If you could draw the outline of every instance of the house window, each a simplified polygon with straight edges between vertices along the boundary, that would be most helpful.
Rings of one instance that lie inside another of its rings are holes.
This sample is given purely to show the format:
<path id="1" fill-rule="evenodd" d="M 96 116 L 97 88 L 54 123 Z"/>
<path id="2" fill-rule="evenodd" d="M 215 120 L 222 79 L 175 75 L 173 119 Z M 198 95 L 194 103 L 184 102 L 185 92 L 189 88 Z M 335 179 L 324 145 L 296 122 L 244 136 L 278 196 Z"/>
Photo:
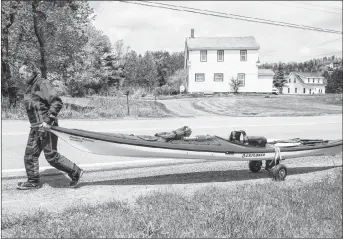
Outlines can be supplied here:
<path id="1" fill-rule="evenodd" d="M 247 61 L 247 51 L 245 50 L 241 50 L 240 53 L 240 61 Z"/>
<path id="2" fill-rule="evenodd" d="M 310 79 L 308 79 L 308 83 L 310 83 Z"/>
<path id="3" fill-rule="evenodd" d="M 297 88 L 295 88 L 295 93 L 297 93 Z"/>
<path id="4" fill-rule="evenodd" d="M 313 83 L 315 83 L 315 79 L 313 79 Z"/>
<path id="5" fill-rule="evenodd" d="M 294 83 L 296 83 L 296 79 L 294 79 Z"/>
<path id="6" fill-rule="evenodd" d="M 204 82 L 205 80 L 205 74 L 203 73 L 196 73 L 195 76 L 195 81 L 198 82 Z"/>
<path id="7" fill-rule="evenodd" d="M 288 93 L 290 93 L 290 88 L 288 88 Z"/>
<path id="8" fill-rule="evenodd" d="M 289 83 L 291 83 L 291 79 L 289 79 Z"/>
<path id="9" fill-rule="evenodd" d="M 310 89 L 309 89 L 309 93 L 310 95 L 312 90 Z"/>
<path id="10" fill-rule="evenodd" d="M 217 82 L 222 82 L 223 80 L 223 73 L 215 73 L 214 76 L 214 81 Z"/>
<path id="11" fill-rule="evenodd" d="M 303 92 L 305 95 L 306 91 L 306 88 L 303 88 Z"/>
<path id="12" fill-rule="evenodd" d="M 217 61 L 219 62 L 223 62 L 224 60 L 224 50 L 218 50 L 217 53 Z"/>
<path id="13" fill-rule="evenodd" d="M 207 60 L 207 51 L 205 50 L 201 50 L 200 53 L 200 61 L 202 62 L 206 62 Z"/>
<path id="14" fill-rule="evenodd" d="M 238 79 L 241 83 L 241 85 L 239 86 L 244 87 L 245 85 L 245 74 L 243 73 L 239 73 L 237 77 Z"/>

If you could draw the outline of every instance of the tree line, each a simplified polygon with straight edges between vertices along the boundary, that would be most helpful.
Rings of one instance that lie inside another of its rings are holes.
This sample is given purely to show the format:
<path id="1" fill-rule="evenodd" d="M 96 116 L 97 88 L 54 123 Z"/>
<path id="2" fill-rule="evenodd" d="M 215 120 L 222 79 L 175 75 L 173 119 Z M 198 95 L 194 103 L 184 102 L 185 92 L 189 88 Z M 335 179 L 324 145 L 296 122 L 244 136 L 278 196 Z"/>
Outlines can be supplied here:
<path id="1" fill-rule="evenodd" d="M 277 71 L 281 63 L 285 74 L 288 74 L 293 71 L 298 72 L 320 72 L 322 75 L 325 71 L 334 70 L 327 66 L 330 65 L 328 64 L 335 62 L 342 62 L 342 59 L 335 56 L 330 56 L 332 57 L 325 57 L 314 59 L 308 60 L 310 61 L 300 62 L 290 62 L 286 63 L 282 62 L 276 63 L 265 63 L 260 65 L 260 68 L 267 69 L 271 69 L 275 72 Z"/>
<path id="2" fill-rule="evenodd" d="M 326 78 L 326 93 L 343 93 L 343 79 L 342 58 L 330 57 L 325 57 L 304 62 L 296 63 L 298 62 L 286 63 L 278 62 L 280 63 L 265 63 L 260 65 L 260 68 L 268 69 L 272 69 L 275 73 L 273 81 L 273 85 L 280 90 L 287 84 L 287 80 L 284 78 L 291 72 L 315 72 L 322 76 Z M 339 68 L 334 69 L 329 66 L 329 63 L 339 62 L 341 64 Z"/>
<path id="3" fill-rule="evenodd" d="M 185 79 L 183 68 L 184 52 L 171 53 L 164 51 L 147 52 L 143 55 L 138 54 L 120 40 L 112 44 L 108 37 L 101 31 L 95 28 L 91 21 L 95 19 L 94 12 L 87 1 L 44 1 L 34 0 L 32 1 L 2 1 L 1 44 L 1 63 L 2 67 L 1 76 L 1 92 L 2 96 L 16 97 L 22 93 L 25 87 L 19 79 L 18 70 L 24 62 L 33 62 L 40 67 L 42 77 L 51 80 L 61 94 L 81 97 L 90 94 L 99 94 L 103 95 L 114 94 L 119 90 L 131 90 L 141 88 L 149 92 L 162 86 L 164 91 L 173 92 Z"/>

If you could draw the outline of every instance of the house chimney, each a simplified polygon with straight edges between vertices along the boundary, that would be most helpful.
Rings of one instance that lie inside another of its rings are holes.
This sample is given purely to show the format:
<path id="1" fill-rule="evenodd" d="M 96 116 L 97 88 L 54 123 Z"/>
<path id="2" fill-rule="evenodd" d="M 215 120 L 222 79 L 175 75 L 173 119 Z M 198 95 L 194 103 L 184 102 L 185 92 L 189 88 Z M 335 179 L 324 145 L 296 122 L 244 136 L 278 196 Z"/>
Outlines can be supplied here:
<path id="1" fill-rule="evenodd" d="M 191 29 L 191 38 L 194 38 L 194 29 Z"/>

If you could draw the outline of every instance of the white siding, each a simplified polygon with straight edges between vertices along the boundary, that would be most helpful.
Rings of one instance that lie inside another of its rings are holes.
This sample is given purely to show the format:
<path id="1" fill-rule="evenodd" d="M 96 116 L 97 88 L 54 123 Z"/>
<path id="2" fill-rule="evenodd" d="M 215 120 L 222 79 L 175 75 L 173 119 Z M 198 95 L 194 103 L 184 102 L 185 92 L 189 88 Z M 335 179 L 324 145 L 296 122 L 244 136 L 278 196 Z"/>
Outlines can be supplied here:
<path id="1" fill-rule="evenodd" d="M 206 91 L 219 92 L 228 92 L 232 91 L 229 83 L 232 77 L 236 78 L 239 73 L 245 73 L 245 86 L 240 88 L 239 92 L 271 92 L 272 82 L 268 77 L 262 79 L 258 79 L 258 67 L 255 65 L 258 60 L 258 50 L 247 50 L 247 61 L 240 61 L 240 50 L 224 50 L 224 62 L 217 62 L 217 50 L 207 50 L 207 62 L 200 62 L 200 50 L 194 50 L 189 52 L 189 61 L 190 65 L 188 67 L 189 72 L 188 77 L 188 92 L 202 92 Z M 195 73 L 205 73 L 205 82 L 195 82 Z M 223 82 L 214 82 L 214 73 L 223 73 L 224 77 Z"/>
<path id="2" fill-rule="evenodd" d="M 255 90 L 254 92 L 270 93 L 272 92 L 273 84 L 273 76 L 267 75 L 259 75 L 257 81 L 257 83 L 255 85 Z"/>
<path id="3" fill-rule="evenodd" d="M 311 94 L 325 94 L 325 86 L 321 85 L 318 85 L 318 79 L 319 81 L 319 82 L 323 82 L 323 78 L 315 78 L 315 77 L 305 78 L 304 83 L 306 84 L 302 84 L 296 77 L 293 73 L 290 73 L 288 77 L 284 79 L 286 79 L 288 83 L 286 83 L 286 87 L 283 87 L 283 94 L 306 94 L 310 94 L 310 90 L 311 90 Z M 313 83 L 313 78 L 314 78 L 316 83 Z M 297 93 L 295 93 L 295 88 L 297 88 Z M 319 92 L 319 89 L 321 89 L 322 93 Z M 310 79 L 310 83 L 308 83 L 308 79 Z M 291 82 L 289 84 L 289 80 L 290 78 Z M 296 81 L 296 83 L 294 83 L 294 78 Z M 288 87 L 290 91 L 289 93 L 288 92 Z M 305 93 L 304 92 L 304 87 L 305 89 Z"/>

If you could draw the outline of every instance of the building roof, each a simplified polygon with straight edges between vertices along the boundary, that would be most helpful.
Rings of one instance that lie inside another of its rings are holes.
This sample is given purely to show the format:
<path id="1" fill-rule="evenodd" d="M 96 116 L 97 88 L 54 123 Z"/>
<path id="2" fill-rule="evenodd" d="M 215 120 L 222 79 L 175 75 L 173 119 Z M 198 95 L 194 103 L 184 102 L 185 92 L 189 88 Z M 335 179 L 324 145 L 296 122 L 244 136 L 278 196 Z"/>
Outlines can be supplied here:
<path id="1" fill-rule="evenodd" d="M 292 72 L 295 74 L 305 77 L 320 77 L 324 78 L 325 77 L 321 76 L 320 72 Z"/>
<path id="2" fill-rule="evenodd" d="M 199 49 L 219 49 L 217 50 L 224 49 L 234 49 L 251 50 L 256 49 L 257 51 L 260 47 L 259 45 L 253 36 L 249 36 L 247 37 L 205 37 L 187 38 L 187 44 L 188 48 L 192 50 Z"/>
<path id="3" fill-rule="evenodd" d="M 302 84 L 308 86 L 326 86 L 327 83 L 325 78 L 323 76 L 324 80 L 323 78 L 323 83 L 313 83 L 313 82 L 311 83 L 305 82 L 303 78 L 302 79 L 301 75 L 294 72 L 293 72 L 296 77 L 300 82 Z"/>
<path id="4" fill-rule="evenodd" d="M 269 69 L 258 69 L 258 75 L 265 75 L 274 76 L 275 74 L 273 70 Z"/>

